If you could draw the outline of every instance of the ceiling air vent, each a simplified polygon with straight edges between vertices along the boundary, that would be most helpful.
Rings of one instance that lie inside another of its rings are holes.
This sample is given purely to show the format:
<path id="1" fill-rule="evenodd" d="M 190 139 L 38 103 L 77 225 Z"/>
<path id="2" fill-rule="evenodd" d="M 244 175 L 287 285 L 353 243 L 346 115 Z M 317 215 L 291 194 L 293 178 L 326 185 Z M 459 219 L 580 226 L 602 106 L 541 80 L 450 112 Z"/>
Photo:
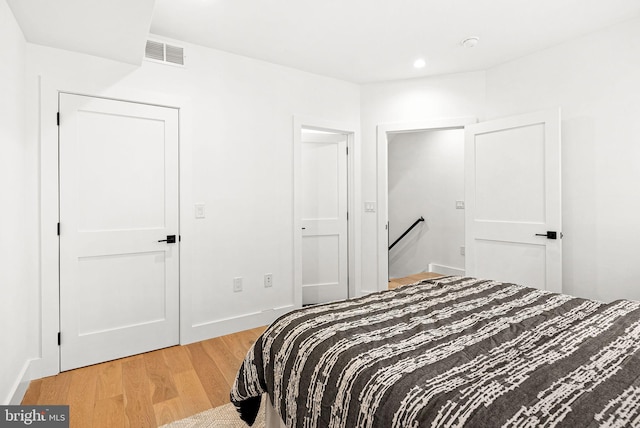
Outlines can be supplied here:
<path id="1" fill-rule="evenodd" d="M 157 62 L 182 66 L 184 66 L 184 48 L 167 44 L 165 43 L 151 40 L 147 40 L 145 51 L 145 59 Z"/>

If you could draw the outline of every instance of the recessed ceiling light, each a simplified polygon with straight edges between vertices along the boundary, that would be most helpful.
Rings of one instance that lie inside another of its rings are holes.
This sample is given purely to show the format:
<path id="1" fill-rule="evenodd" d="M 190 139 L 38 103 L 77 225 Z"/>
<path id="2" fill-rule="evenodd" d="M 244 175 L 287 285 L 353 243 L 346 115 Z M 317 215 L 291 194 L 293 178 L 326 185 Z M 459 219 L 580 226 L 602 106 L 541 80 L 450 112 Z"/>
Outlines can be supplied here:
<path id="1" fill-rule="evenodd" d="M 475 36 L 472 36 L 465 39 L 461 42 L 461 45 L 467 48 L 471 48 L 476 46 L 477 45 L 479 41 L 479 37 Z"/>
<path id="2" fill-rule="evenodd" d="M 416 68 L 423 68 L 426 66 L 426 62 L 424 59 L 420 58 L 416 60 L 415 60 L 413 65 L 415 69 Z"/>

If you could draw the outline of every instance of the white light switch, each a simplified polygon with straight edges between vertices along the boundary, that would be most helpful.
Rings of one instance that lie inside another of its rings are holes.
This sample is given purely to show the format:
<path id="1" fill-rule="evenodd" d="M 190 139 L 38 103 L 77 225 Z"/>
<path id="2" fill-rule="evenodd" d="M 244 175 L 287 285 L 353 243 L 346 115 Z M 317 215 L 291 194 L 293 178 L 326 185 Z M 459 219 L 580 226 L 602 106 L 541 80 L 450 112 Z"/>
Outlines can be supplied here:
<path id="1" fill-rule="evenodd" d="M 201 219 L 205 218 L 205 204 L 195 204 L 195 218 L 197 219 Z"/>
<path id="2" fill-rule="evenodd" d="M 364 201 L 365 208 L 365 212 L 375 212 L 376 210 L 376 203 L 373 201 L 366 201 L 365 203 Z"/>
<path id="3" fill-rule="evenodd" d="M 464 209 L 465 207 L 465 202 L 461 200 L 457 200 L 456 203 L 456 209 Z"/>

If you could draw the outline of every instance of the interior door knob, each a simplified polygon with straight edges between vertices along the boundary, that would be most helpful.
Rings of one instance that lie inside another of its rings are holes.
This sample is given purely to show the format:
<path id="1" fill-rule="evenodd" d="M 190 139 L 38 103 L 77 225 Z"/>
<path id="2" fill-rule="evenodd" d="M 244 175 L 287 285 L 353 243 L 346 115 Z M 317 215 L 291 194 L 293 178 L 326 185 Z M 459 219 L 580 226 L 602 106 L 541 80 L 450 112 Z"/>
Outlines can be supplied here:
<path id="1" fill-rule="evenodd" d="M 159 242 L 176 243 L 176 235 L 167 235 L 166 239 L 160 240 L 157 241 Z"/>
<path id="2" fill-rule="evenodd" d="M 547 231 L 547 233 L 545 234 L 535 234 L 535 236 L 540 236 L 547 237 L 547 239 L 557 239 L 557 232 L 555 231 Z"/>

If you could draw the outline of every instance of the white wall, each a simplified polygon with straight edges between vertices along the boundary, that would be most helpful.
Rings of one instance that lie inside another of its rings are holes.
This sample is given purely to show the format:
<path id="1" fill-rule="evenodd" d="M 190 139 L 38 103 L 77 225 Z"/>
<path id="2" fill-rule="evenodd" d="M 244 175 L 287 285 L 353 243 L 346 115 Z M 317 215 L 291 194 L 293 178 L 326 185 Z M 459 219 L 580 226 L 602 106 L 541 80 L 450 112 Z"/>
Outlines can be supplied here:
<path id="1" fill-rule="evenodd" d="M 388 139 L 388 193 L 389 235 L 390 243 L 399 237 L 414 221 L 422 216 L 426 221 L 420 223 L 389 251 L 389 278 L 402 277 L 429 270 L 429 262 L 464 270 L 464 258 L 460 253 L 460 247 L 464 245 L 464 210 L 456 209 L 456 200 L 464 200 L 464 130 L 460 129 L 438 130 L 391 134 Z"/>
<path id="2" fill-rule="evenodd" d="M 352 84 L 193 45 L 186 45 L 187 67 L 182 68 L 146 62 L 139 68 L 98 58 L 35 45 L 28 45 L 27 80 L 29 93 L 28 126 L 38 127 L 38 75 L 42 76 L 43 86 L 117 98 L 156 102 L 183 107 L 181 114 L 181 286 L 184 298 L 181 304 L 184 317 L 181 340 L 186 343 L 258 325 L 278 313 L 261 311 L 293 305 L 293 115 L 336 122 L 359 124 L 359 86 Z M 206 219 L 194 220 L 194 203 L 205 203 Z M 232 282 L 233 277 L 244 277 L 244 292 L 233 293 Z M 264 273 L 273 273 L 273 287 L 265 290 L 263 283 Z M 43 126 L 49 126 L 48 117 L 56 113 L 43 106 Z"/>
<path id="3" fill-rule="evenodd" d="M 2 62 L 0 69 L 0 142 L 2 149 L 0 156 L 0 194 L 3 202 L 0 211 L 0 222 L 2 229 L 0 240 L 0 317 L 2 351 L 0 355 L 0 403 L 7 404 L 23 385 L 19 385 L 28 370 L 28 361 L 37 347 L 35 321 L 38 317 L 38 302 L 34 299 L 37 289 L 37 227 L 34 202 L 36 197 L 32 167 L 36 159 L 29 159 L 30 150 L 25 140 L 25 58 L 26 42 L 5 0 L 0 0 L 0 55 Z"/>
<path id="4" fill-rule="evenodd" d="M 487 116 L 491 118 L 537 110 L 562 107 L 563 227 L 563 291 L 570 294 L 607 301 L 619 298 L 640 299 L 640 264 L 638 260 L 638 244 L 640 231 L 640 17 L 627 22 L 494 68 L 487 71 Z"/>
<path id="5" fill-rule="evenodd" d="M 474 72 L 420 79 L 363 85 L 361 96 L 362 169 L 362 202 L 377 201 L 376 156 L 377 126 L 383 124 L 419 122 L 450 118 L 471 117 L 482 117 L 485 103 L 485 72 Z M 362 218 L 362 291 L 373 291 L 385 286 L 387 278 L 378 278 L 378 256 L 377 239 L 387 233 L 383 228 L 378 231 L 378 216 L 386 216 L 386 213 L 378 212 L 364 212 Z"/>

